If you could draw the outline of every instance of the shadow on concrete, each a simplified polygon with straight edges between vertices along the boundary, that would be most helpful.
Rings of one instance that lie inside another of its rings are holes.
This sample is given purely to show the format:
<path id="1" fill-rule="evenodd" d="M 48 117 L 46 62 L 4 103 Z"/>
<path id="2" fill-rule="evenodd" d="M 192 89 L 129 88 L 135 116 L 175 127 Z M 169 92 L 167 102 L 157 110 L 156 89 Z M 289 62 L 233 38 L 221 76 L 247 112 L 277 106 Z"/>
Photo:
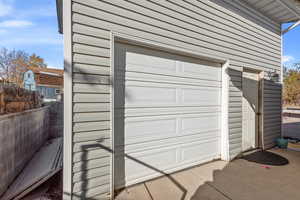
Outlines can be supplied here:
<path id="1" fill-rule="evenodd" d="M 285 165 L 289 164 L 289 160 L 285 158 L 284 157 L 274 153 L 267 151 L 258 151 L 251 154 L 247 155 L 241 158 L 250 162 L 253 162 L 266 165 L 278 166 Z"/>
<path id="2" fill-rule="evenodd" d="M 231 162 L 224 168 L 221 170 L 215 170 L 213 173 L 213 177 L 212 181 L 208 181 L 198 187 L 190 199 L 193 200 L 263 200 L 267 199 L 278 200 L 286 199 L 293 200 L 299 199 L 299 188 L 295 180 L 299 180 L 300 176 L 300 172 L 296 166 L 300 162 L 299 158 L 300 152 L 295 153 L 287 151 L 288 150 L 274 149 L 275 153 L 271 155 L 271 152 L 260 152 L 264 155 L 275 156 L 275 158 L 283 157 L 279 155 L 287 156 L 290 161 L 290 164 L 282 166 L 270 166 L 270 168 L 265 168 L 263 164 L 251 162 L 244 159 L 238 159 Z M 258 153 L 253 155 L 259 155 Z M 283 162 L 286 159 L 282 159 Z"/>

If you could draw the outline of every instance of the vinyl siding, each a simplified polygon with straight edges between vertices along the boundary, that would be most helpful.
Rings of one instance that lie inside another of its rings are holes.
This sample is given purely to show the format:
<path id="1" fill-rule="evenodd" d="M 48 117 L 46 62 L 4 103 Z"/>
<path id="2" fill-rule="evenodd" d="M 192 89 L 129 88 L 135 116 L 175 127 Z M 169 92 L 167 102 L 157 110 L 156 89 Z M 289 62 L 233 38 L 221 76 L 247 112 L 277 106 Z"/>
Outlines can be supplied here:
<path id="1" fill-rule="evenodd" d="M 266 78 L 264 79 L 263 88 L 264 93 L 263 96 L 264 96 L 263 101 L 263 114 L 264 112 L 263 119 L 263 141 L 264 149 L 268 149 L 274 146 L 275 144 L 275 140 L 280 137 L 281 137 L 282 109 L 281 101 L 282 89 L 282 85 L 278 83 L 272 82 Z"/>
<path id="2" fill-rule="evenodd" d="M 236 157 L 242 150 L 242 68 L 237 66 L 231 66 L 231 67 L 228 71 L 229 79 L 230 83 L 229 84 L 229 116 L 228 114 L 229 120 L 229 149 L 230 159 L 232 159 Z"/>
<path id="3" fill-rule="evenodd" d="M 111 134 L 110 115 L 111 97 L 110 90 L 111 86 L 110 69 L 110 31 L 121 33 L 173 46 L 230 60 L 232 68 L 239 70 L 231 70 L 229 113 L 230 153 L 232 158 L 241 151 L 241 111 L 242 107 L 241 100 L 241 68 L 246 67 L 269 71 L 274 69 L 280 72 L 281 45 L 280 28 L 279 24 L 272 22 L 261 14 L 254 11 L 249 11 L 239 3 L 233 1 L 229 4 L 223 5 L 219 2 L 191 0 L 182 1 L 174 0 L 165 1 L 157 0 L 145 1 L 123 0 L 119 1 L 103 0 L 72 0 L 72 13 L 73 73 L 73 181 L 73 199 L 103 199 L 109 192 L 110 160 L 111 146 L 110 148 Z M 240 8 L 238 12 L 233 9 Z"/>
<path id="4" fill-rule="evenodd" d="M 73 185 L 72 189 L 73 193 L 73 199 L 101 199 L 108 198 L 109 187 L 110 183 L 110 145 L 111 141 L 110 120 L 110 93 L 111 89 L 110 82 L 110 43 L 109 39 L 110 31 L 95 28 L 80 24 L 75 23 L 73 27 L 73 116 L 73 174 L 72 179 Z"/>

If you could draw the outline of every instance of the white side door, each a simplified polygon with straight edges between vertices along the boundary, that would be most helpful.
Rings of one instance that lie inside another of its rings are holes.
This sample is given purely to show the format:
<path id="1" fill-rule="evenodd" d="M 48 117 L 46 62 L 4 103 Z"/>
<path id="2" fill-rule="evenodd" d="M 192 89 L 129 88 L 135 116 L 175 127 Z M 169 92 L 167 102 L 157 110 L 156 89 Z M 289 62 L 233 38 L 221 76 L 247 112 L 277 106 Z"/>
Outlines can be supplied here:
<path id="1" fill-rule="evenodd" d="M 258 126 L 259 98 L 259 78 L 258 73 L 248 71 L 244 71 L 243 74 L 243 80 L 242 84 L 243 92 L 243 102 L 242 100 L 243 108 L 243 113 L 242 118 L 243 124 L 242 147 L 243 151 L 245 151 L 253 149 L 257 147 L 258 145 Z"/>

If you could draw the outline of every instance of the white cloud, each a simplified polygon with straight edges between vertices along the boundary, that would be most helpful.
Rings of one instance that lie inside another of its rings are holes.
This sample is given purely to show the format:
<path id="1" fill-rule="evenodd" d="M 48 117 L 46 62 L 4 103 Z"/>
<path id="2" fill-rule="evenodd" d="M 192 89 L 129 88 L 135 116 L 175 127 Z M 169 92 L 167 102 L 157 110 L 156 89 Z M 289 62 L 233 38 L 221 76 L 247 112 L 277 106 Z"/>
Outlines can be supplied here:
<path id="1" fill-rule="evenodd" d="M 0 17 L 8 15 L 12 13 L 13 9 L 11 5 L 6 1 L 4 0 L 0 0 Z"/>
<path id="2" fill-rule="evenodd" d="M 0 22 L 0 27 L 7 28 L 12 28 L 27 27 L 33 25 L 33 23 L 29 21 L 23 20 L 8 20 Z"/>
<path id="3" fill-rule="evenodd" d="M 286 55 L 287 56 L 283 56 L 282 61 L 284 63 L 288 63 L 296 59 L 292 56 Z"/>

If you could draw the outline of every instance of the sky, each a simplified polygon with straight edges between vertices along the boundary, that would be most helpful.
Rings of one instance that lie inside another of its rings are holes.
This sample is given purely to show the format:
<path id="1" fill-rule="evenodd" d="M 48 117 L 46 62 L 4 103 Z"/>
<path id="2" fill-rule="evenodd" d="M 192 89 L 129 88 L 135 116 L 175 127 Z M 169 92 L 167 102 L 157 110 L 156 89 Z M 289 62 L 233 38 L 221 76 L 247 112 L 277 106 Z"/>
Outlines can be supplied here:
<path id="1" fill-rule="evenodd" d="M 9 49 L 23 50 L 30 54 L 35 53 L 45 59 L 45 61 L 50 68 L 63 68 L 63 44 L 62 35 L 58 33 L 55 0 L 0 0 L 0 48 L 5 47 Z M 283 48 L 283 61 L 286 66 L 290 66 L 297 61 L 300 62 L 300 26 L 284 35 Z M 290 24 L 287 24 L 282 27 L 286 27 Z"/>
<path id="2" fill-rule="evenodd" d="M 291 67 L 293 63 L 300 62 L 300 24 L 299 26 L 287 33 L 283 36 L 283 53 L 284 57 L 283 58 L 284 64 L 289 67 L 290 65 Z M 285 24 L 284 23 L 283 28 L 285 28 L 292 24 Z"/>
<path id="3" fill-rule="evenodd" d="M 62 35 L 58 33 L 57 19 L 56 14 L 56 7 L 55 0 L 0 0 L 0 48 L 4 47 L 10 49 L 23 50 L 29 54 L 35 53 L 44 59 L 48 66 L 52 68 L 63 68 L 63 39 Z"/>

